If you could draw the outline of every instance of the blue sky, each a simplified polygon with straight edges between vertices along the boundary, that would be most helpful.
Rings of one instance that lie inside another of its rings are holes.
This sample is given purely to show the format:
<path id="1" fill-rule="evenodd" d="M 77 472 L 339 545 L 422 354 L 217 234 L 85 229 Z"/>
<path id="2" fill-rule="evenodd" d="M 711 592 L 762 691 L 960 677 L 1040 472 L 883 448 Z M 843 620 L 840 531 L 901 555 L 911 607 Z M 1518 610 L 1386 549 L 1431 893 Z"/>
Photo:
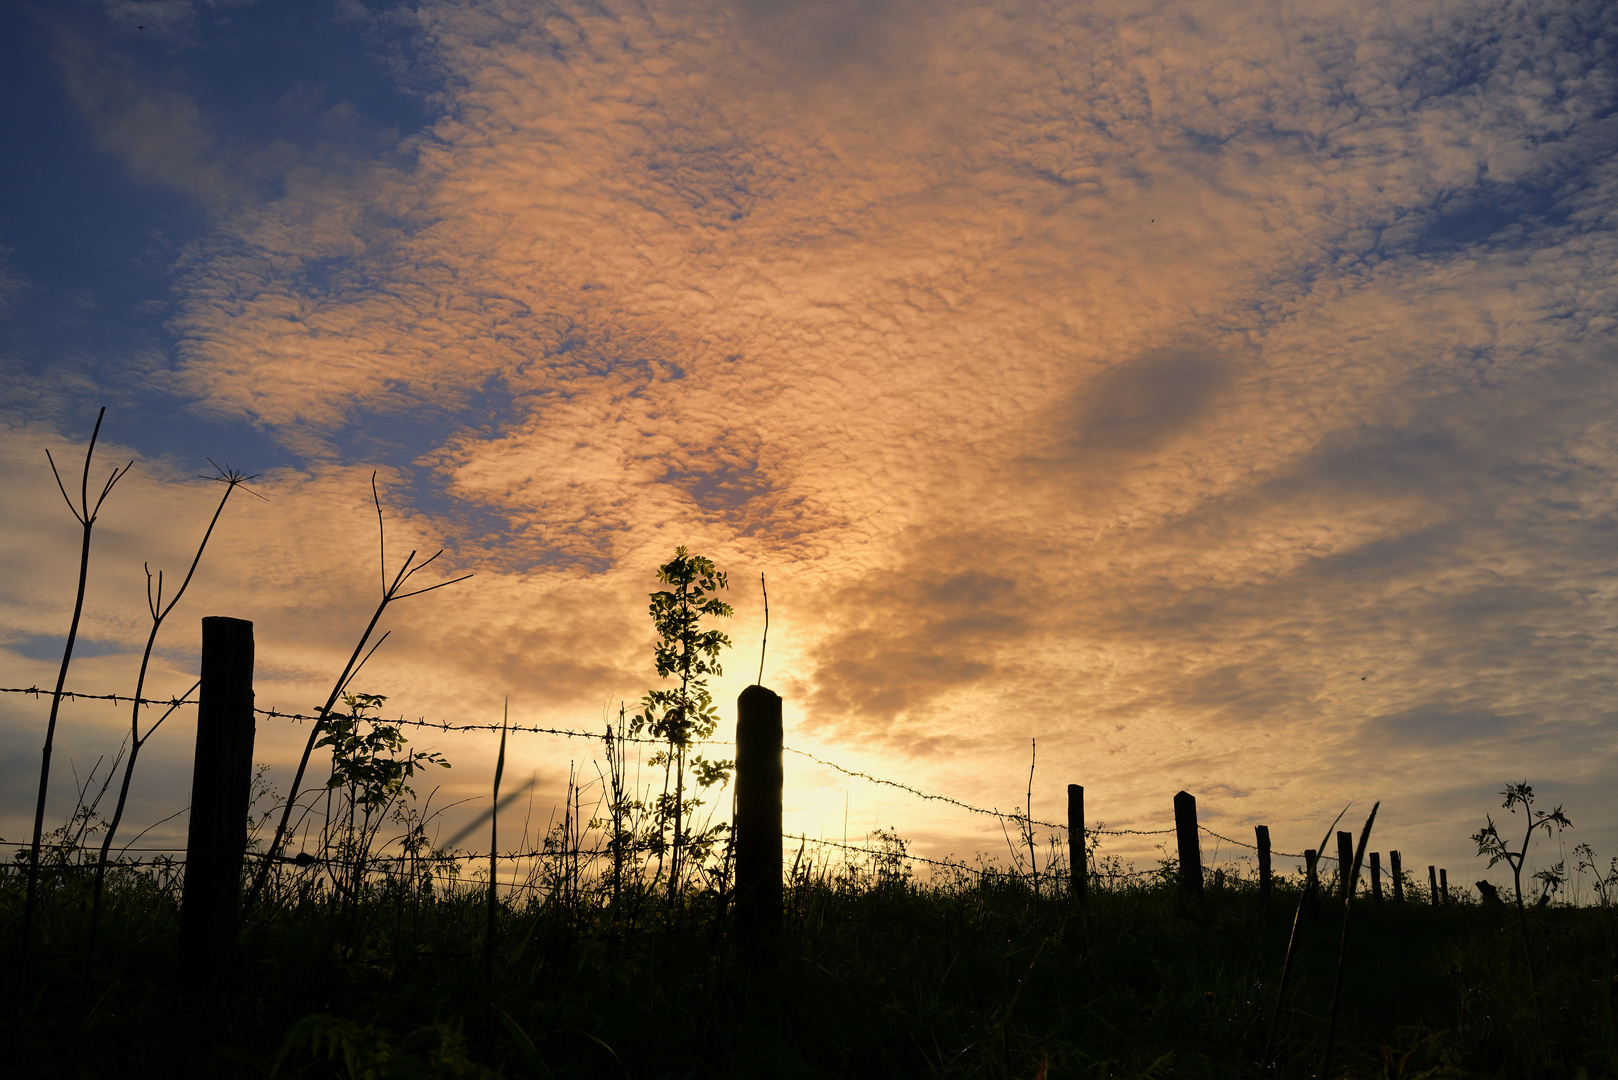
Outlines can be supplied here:
<path id="1" fill-rule="evenodd" d="M 378 470 L 398 545 L 436 550 L 474 581 L 401 611 L 371 687 L 414 715 L 492 715 L 508 693 L 521 716 L 575 726 L 648 688 L 651 569 L 686 542 L 734 571 L 737 654 L 720 699 L 749 682 L 763 614 L 751 583 L 770 575 L 772 683 L 788 698 L 789 741 L 987 805 L 1019 802 L 1028 738 L 1039 737 L 1048 817 L 1069 780 L 1113 823 L 1155 822 L 1183 786 L 1229 827 L 1306 834 L 1348 801 L 1383 798 L 1388 844 L 1469 867 L 1467 840 L 1506 779 L 1533 779 L 1596 846 L 1618 850 L 1612 802 L 1615 455 L 1615 17 L 1604 3 L 1158 4 L 768 2 L 288 4 L 110 1 L 25 7 L 3 52 L 5 169 L 0 172 L 0 370 L 13 574 L 0 594 L 0 683 L 45 681 L 70 600 L 72 527 L 42 461 L 45 446 L 71 459 L 104 404 L 107 441 L 138 468 L 106 516 L 78 685 L 126 690 L 140 625 L 140 562 L 183 559 L 208 503 L 206 457 L 260 472 L 266 501 L 234 505 L 163 661 L 176 683 L 195 665 L 195 617 L 235 613 L 259 627 L 260 695 L 303 708 L 340 663 L 375 588 L 368 476 Z M 968 823 L 855 789 L 871 822 L 899 825 L 932 854 L 1000 843 Z M 7 806 L 25 807 L 42 714 L 36 702 L 3 701 Z M 791 812 L 810 830 L 842 817 L 843 780 L 807 769 Z M 92 709 L 68 727 L 76 760 L 116 746 L 118 719 Z M 158 818 L 189 737 L 178 726 L 155 756 L 147 810 Z M 553 789 L 569 750 L 535 742 L 531 765 Z M 478 790 L 489 749 L 467 741 L 456 781 Z"/>

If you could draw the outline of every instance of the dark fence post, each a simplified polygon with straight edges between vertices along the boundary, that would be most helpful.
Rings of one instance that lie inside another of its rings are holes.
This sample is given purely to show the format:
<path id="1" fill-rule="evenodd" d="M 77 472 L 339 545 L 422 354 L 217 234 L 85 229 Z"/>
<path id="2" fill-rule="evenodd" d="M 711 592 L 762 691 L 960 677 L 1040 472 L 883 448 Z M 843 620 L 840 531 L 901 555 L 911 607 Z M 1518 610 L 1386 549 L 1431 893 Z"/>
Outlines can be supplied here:
<path id="1" fill-rule="evenodd" d="M 1439 890 L 1443 905 L 1449 905 L 1450 899 L 1447 881 L 1447 869 L 1440 868 L 1439 873 Z"/>
<path id="2" fill-rule="evenodd" d="M 254 640 L 252 622 L 224 617 L 207 617 L 202 620 L 201 674 L 187 848 L 179 927 L 179 959 L 191 993 L 208 993 L 227 971 L 236 939 L 241 872 L 246 844 L 246 819 L 249 812 L 254 740 L 253 689 Z"/>
<path id="3" fill-rule="evenodd" d="M 1439 892 L 1437 875 L 1435 866 L 1429 864 L 1430 905 L 1435 906 L 1439 905 Z"/>
<path id="4" fill-rule="evenodd" d="M 1268 826 L 1261 825 L 1255 827 L 1258 856 L 1259 884 L 1259 895 L 1262 908 L 1268 912 L 1271 902 L 1272 878 L 1271 845 Z"/>
<path id="5" fill-rule="evenodd" d="M 1074 902 L 1083 905 L 1087 899 L 1087 865 L 1084 808 L 1084 788 L 1080 785 L 1071 784 L 1067 785 L 1070 870 L 1070 894 Z"/>
<path id="6" fill-rule="evenodd" d="M 1317 915 L 1319 885 L 1318 870 L 1318 851 L 1314 849 L 1305 849 L 1304 854 L 1306 866 L 1306 876 L 1304 906 L 1307 913 L 1313 918 Z"/>
<path id="7" fill-rule="evenodd" d="M 1354 838 L 1351 832 L 1337 831 L 1336 836 L 1339 869 L 1338 876 L 1340 898 L 1345 900 L 1349 897 L 1352 884 L 1354 857 Z"/>
<path id="8" fill-rule="evenodd" d="M 1180 866 L 1180 885 L 1182 893 L 1191 898 L 1201 900 L 1203 892 L 1203 882 L 1195 797 L 1183 790 L 1174 795 L 1174 809 Z"/>
<path id="9" fill-rule="evenodd" d="M 1372 891 L 1372 897 L 1375 902 L 1381 902 L 1383 898 L 1381 863 L 1381 854 L 1373 851 L 1370 855 L 1370 867 Z"/>
<path id="10" fill-rule="evenodd" d="M 783 893 L 783 801 L 783 738 L 782 699 L 766 687 L 753 684 L 739 694 L 736 748 L 736 911 L 738 927 L 746 949 L 756 954 L 765 942 L 773 941 L 781 929 Z"/>
<path id="11" fill-rule="evenodd" d="M 1393 899 L 1396 903 L 1405 901 L 1401 851 L 1390 850 L 1390 868 L 1393 880 Z"/>

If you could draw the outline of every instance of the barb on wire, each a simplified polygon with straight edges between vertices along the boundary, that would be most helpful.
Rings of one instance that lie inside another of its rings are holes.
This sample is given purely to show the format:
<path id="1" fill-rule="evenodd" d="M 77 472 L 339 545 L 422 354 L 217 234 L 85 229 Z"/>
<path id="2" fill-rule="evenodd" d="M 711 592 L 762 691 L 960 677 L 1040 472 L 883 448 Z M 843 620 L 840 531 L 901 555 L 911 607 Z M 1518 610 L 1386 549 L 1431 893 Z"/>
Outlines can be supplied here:
<path id="1" fill-rule="evenodd" d="M 119 703 L 132 703 L 138 701 L 143 705 L 162 705 L 177 706 L 197 704 L 197 701 L 183 697 L 163 699 L 153 698 L 138 698 L 130 696 L 114 694 L 96 695 L 63 691 L 61 696 L 68 699 L 103 700 Z M 19 693 L 37 695 L 51 693 L 34 686 L 26 688 L 0 688 L 0 693 Z"/>
<path id="2" fill-rule="evenodd" d="M 170 698 L 138 698 L 116 694 L 89 694 L 64 691 L 62 697 L 77 700 L 102 700 L 118 703 L 132 703 L 138 700 L 143 705 L 182 706 L 198 704 L 196 699 L 186 697 Z M 393 724 L 434 729 L 448 732 L 471 731 L 500 731 L 500 724 L 453 724 L 448 721 L 411 720 L 401 717 L 386 722 Z M 601 732 L 535 726 L 511 725 L 509 731 L 600 740 Z M 321 718 L 316 715 L 282 711 L 272 708 L 256 707 L 252 710 L 263 718 L 316 721 Z M 0 687 L 0 693 L 46 694 L 50 691 L 32 687 Z M 644 743 L 662 745 L 666 740 L 638 737 L 614 737 L 616 741 Z M 730 740 L 703 740 L 708 745 L 735 745 Z"/>
<path id="3" fill-rule="evenodd" d="M 122 847 L 119 851 L 132 851 L 146 853 L 184 852 L 188 849 L 180 848 L 154 847 Z M 61 850 L 85 850 L 82 845 L 41 843 L 42 849 Z M 0 840 L 0 845 L 11 847 L 30 847 L 29 842 L 7 841 Z"/>

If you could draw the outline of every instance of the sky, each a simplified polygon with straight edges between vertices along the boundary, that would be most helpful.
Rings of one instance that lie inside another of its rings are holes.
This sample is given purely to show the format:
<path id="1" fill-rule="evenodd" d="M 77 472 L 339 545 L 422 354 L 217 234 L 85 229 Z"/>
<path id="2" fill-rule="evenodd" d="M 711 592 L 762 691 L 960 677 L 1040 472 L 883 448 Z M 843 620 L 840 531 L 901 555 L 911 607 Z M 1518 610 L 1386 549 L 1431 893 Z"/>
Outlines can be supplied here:
<path id="1" fill-rule="evenodd" d="M 142 565 L 181 575 L 223 490 L 196 478 L 225 463 L 260 477 L 228 504 L 191 587 L 160 637 L 149 690 L 179 694 L 194 680 L 203 615 L 254 621 L 259 704 L 306 711 L 325 698 L 380 591 L 373 472 L 386 516 L 386 559 L 445 550 L 421 580 L 472 579 L 390 608 L 387 640 L 358 682 L 407 717 L 532 724 L 590 729 L 656 685 L 646 604 L 658 566 L 683 544 L 729 571 L 733 647 L 713 688 L 729 731 L 737 692 L 758 678 L 766 580 L 771 621 L 762 679 L 784 697 L 788 746 L 985 807 L 1023 806 L 1034 742 L 1033 814 L 1060 821 L 1068 782 L 1084 784 L 1091 824 L 1164 829 L 1184 788 L 1211 829 L 1243 840 L 1264 823 L 1285 852 L 1312 846 L 1341 807 L 1382 804 L 1372 845 L 1465 882 L 1487 875 L 1468 838 L 1521 779 L 1576 826 L 1540 849 L 1540 866 L 1583 842 L 1617 856 L 1618 584 L 1618 9 L 1597 0 L 1175 2 L 645 0 L 641 2 L 77 0 L 17 5 L 0 56 L 0 491 L 7 507 L 0 586 L 0 684 L 50 685 L 72 607 L 79 534 L 44 455 L 76 474 L 99 408 L 107 407 L 94 472 L 135 462 L 101 512 L 71 689 L 129 694 L 147 631 Z M 931 856 L 1006 853 L 998 824 L 788 757 L 786 827 L 836 839 L 892 825 Z M 193 729 L 180 713 L 143 750 L 125 834 L 181 843 Z M 0 836 L 26 837 L 48 702 L 0 694 Z M 86 701 L 63 707 L 51 819 L 130 722 L 123 708 Z M 593 743 L 522 736 L 511 753 L 535 783 L 536 830 L 575 768 L 593 779 Z M 487 792 L 495 750 L 487 736 L 418 732 L 452 761 L 439 802 Z M 264 720 L 257 753 L 283 788 L 305 731 Z M 1150 864 L 1154 838 L 1117 837 L 1104 848 Z"/>

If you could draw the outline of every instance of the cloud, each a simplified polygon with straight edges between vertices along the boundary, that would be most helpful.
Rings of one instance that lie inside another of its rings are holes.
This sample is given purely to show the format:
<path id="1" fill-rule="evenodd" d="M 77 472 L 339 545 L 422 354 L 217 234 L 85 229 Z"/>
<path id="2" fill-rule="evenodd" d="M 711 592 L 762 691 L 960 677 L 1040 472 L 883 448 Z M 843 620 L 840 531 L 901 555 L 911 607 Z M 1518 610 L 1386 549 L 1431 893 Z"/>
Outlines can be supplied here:
<path id="1" fill-rule="evenodd" d="M 370 156 L 237 150 L 192 100 L 63 47 L 75 99 L 136 177 L 183 188 L 215 209 L 216 227 L 178 266 L 177 362 L 163 377 L 202 414 L 262 426 L 305 458 L 308 474 L 276 479 L 301 498 L 353 507 L 363 455 L 383 454 L 421 542 L 446 534 L 480 576 L 448 615 L 402 615 L 421 671 L 386 669 L 409 692 L 443 681 L 527 687 L 563 711 L 640 682 L 636 615 L 649 571 L 678 542 L 773 581 L 781 660 L 804 735 L 932 766 L 971 787 L 1037 735 L 1063 769 L 1105 769 L 1114 804 L 1132 815 L 1170 781 L 1311 813 L 1355 784 L 1414 783 L 1419 762 L 1337 768 L 1330 762 L 1394 731 L 1411 753 L 1463 743 L 1478 774 L 1521 763 L 1574 772 L 1554 744 L 1504 740 L 1552 715 L 1604 717 L 1613 430 L 1602 410 L 1613 394 L 1612 12 L 1601 4 L 1130 5 L 987 2 L 792 5 L 739 1 L 632 4 L 425 3 L 416 8 L 413 44 L 441 111 L 428 129 Z M 364 606 L 323 570 L 356 560 L 303 509 L 262 529 L 319 588 L 320 604 L 278 600 L 276 572 L 239 594 L 290 625 L 327 603 Z M 314 670 L 338 642 L 324 631 L 307 641 L 285 632 L 289 669 Z M 248 179 L 254 152 L 277 164 L 269 188 Z"/>
<path id="2" fill-rule="evenodd" d="M 219 138 L 196 103 L 184 93 L 148 84 L 125 57 L 98 49 L 77 32 L 63 27 L 58 32 L 55 54 L 72 101 L 89 121 L 99 148 L 120 158 L 134 180 L 171 187 L 195 198 L 210 210 L 222 211 L 239 202 L 245 193 L 238 178 L 231 176 L 219 153 Z"/>

